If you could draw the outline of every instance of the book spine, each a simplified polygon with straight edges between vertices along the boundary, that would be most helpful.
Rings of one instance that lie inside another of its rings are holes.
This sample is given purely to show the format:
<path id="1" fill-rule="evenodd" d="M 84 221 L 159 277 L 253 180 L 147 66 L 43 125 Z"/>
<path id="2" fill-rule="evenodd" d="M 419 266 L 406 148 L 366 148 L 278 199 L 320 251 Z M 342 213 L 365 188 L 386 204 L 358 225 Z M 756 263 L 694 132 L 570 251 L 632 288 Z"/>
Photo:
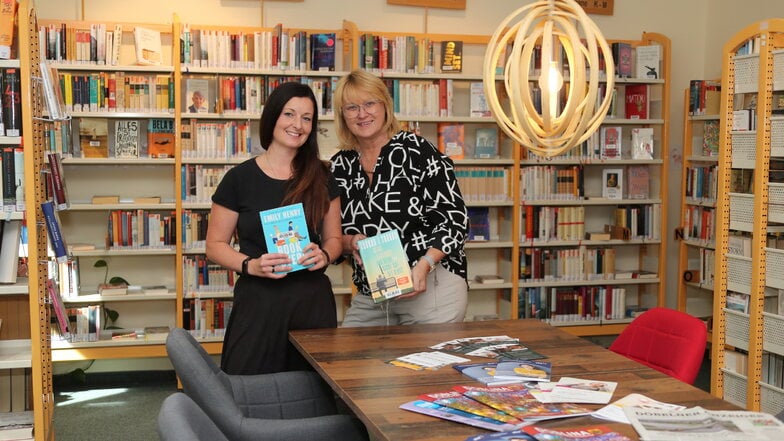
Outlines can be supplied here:
<path id="1" fill-rule="evenodd" d="M 62 263 L 68 261 L 67 249 L 60 227 L 55 210 L 53 202 L 49 201 L 41 203 L 42 212 L 44 216 L 47 229 L 47 233 L 57 262 Z"/>
<path id="2" fill-rule="evenodd" d="M 21 79 L 19 70 L 16 68 L 6 68 L 3 73 L 3 91 L 2 95 L 3 113 L 3 120 L 5 128 L 5 136 L 21 136 L 22 132 L 21 86 Z"/>

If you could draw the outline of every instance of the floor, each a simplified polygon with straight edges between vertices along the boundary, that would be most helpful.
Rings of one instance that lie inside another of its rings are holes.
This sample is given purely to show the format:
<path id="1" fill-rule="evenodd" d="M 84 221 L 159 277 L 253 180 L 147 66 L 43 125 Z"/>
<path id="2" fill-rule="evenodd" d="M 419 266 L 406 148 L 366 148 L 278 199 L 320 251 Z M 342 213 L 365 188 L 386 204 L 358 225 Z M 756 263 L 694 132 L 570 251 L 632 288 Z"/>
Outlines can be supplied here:
<path id="1" fill-rule="evenodd" d="M 56 408 L 54 413 L 55 439 L 59 441 L 93 441 L 112 440 L 135 441 L 151 441 L 158 440 L 156 428 L 157 415 L 163 400 L 177 389 L 176 379 L 172 371 L 164 372 L 146 372 L 133 375 L 126 374 L 112 374 L 100 376 L 90 376 L 86 379 L 75 376 L 59 376 L 54 379 Z M 710 365 L 707 356 L 694 386 L 710 391 Z"/>
<path id="2" fill-rule="evenodd" d="M 89 376 L 86 380 L 70 376 L 59 376 L 54 378 L 55 400 L 54 423 L 56 441 L 93 441 L 112 440 L 135 441 L 153 441 L 159 439 L 156 428 L 158 411 L 163 400 L 169 395 L 177 390 L 177 383 L 173 371 L 165 372 L 146 372 L 133 375 L 120 375 Z"/>

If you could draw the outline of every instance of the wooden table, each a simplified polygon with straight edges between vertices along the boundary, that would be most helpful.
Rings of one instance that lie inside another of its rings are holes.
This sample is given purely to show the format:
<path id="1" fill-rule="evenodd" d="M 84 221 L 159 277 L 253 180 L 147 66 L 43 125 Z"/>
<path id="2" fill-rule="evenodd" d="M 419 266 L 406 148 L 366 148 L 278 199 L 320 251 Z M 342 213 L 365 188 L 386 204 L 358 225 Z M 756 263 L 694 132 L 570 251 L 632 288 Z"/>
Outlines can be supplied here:
<path id="1" fill-rule="evenodd" d="M 482 385 L 446 366 L 434 371 L 414 371 L 387 364 L 390 359 L 417 352 L 430 351 L 429 346 L 456 338 L 505 335 L 518 338 L 522 344 L 546 356 L 551 363 L 553 380 L 566 376 L 619 382 L 612 401 L 635 391 L 657 400 L 691 407 L 699 405 L 707 409 L 738 409 L 738 407 L 703 391 L 536 319 L 524 319 L 446 324 L 291 331 L 290 340 L 339 396 L 364 423 L 375 440 L 403 441 L 446 440 L 462 441 L 470 435 L 490 432 L 477 428 L 399 409 L 400 404 L 414 400 L 419 394 L 446 391 L 459 384 Z M 538 425 L 549 427 L 568 427 L 605 424 L 634 439 L 638 439 L 636 432 L 630 425 L 608 422 L 587 416 L 545 421 Z M 471 358 L 475 362 L 490 360 L 482 358 Z M 597 409 L 603 405 L 589 405 L 589 409 Z"/>

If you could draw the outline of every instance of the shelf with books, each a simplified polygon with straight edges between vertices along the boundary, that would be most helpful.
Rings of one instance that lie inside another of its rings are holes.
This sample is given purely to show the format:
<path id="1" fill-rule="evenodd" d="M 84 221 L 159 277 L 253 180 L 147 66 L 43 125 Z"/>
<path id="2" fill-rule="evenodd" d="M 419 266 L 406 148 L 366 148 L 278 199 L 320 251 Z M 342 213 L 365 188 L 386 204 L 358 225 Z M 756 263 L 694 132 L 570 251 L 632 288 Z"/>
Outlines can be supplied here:
<path id="1" fill-rule="evenodd" d="M 669 81 L 670 40 L 661 34 L 644 33 L 639 41 L 625 41 L 633 58 L 637 47 L 655 47 L 658 55 L 657 77 L 635 76 L 633 70 L 629 78 L 616 78 L 615 101 L 601 127 L 583 143 L 562 155 L 546 159 L 522 150 L 519 168 L 520 202 L 518 256 L 518 289 L 509 300 L 514 317 L 544 319 L 577 335 L 597 335 L 618 333 L 633 318 L 635 311 L 663 304 L 665 288 L 662 277 L 666 262 L 666 206 L 663 202 L 668 191 Z"/>
<path id="2" fill-rule="evenodd" d="M 716 201 L 718 191 L 719 133 L 720 118 L 719 113 L 720 81 L 693 80 L 684 93 L 684 165 L 682 171 L 682 182 L 683 196 L 681 206 L 681 225 L 675 230 L 679 243 L 678 295 L 677 308 L 698 317 L 707 318 L 712 315 L 713 303 L 715 249 Z"/>
<path id="3" fill-rule="evenodd" d="M 730 38 L 722 48 L 723 65 L 719 111 L 718 192 L 716 200 L 715 267 L 712 319 L 713 327 L 711 357 L 712 393 L 751 410 L 761 410 L 775 414 L 784 410 L 775 378 L 780 378 L 782 370 L 780 366 L 782 337 L 774 328 L 782 319 L 779 275 L 782 271 L 779 235 L 782 228 L 778 214 L 782 203 L 778 193 L 778 165 L 784 158 L 784 146 L 779 136 L 781 125 L 776 114 L 776 95 L 781 93 L 782 86 L 777 79 L 784 66 L 784 61 L 779 55 L 784 47 L 784 20 L 772 19 L 751 24 Z"/>

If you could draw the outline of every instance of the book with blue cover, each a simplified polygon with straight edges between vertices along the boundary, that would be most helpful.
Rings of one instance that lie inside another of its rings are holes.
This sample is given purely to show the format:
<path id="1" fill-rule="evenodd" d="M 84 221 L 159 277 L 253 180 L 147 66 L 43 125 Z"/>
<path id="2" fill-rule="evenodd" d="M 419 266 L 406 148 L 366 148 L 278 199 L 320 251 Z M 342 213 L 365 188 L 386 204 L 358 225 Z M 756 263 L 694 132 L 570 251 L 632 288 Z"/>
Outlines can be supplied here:
<path id="1" fill-rule="evenodd" d="M 52 201 L 47 201 L 40 204 L 45 220 L 47 234 L 53 251 L 55 256 L 55 260 L 59 263 L 63 263 L 68 261 L 67 246 L 63 237 L 56 211 Z"/>
<path id="2" fill-rule="evenodd" d="M 393 298 L 413 291 L 413 283 L 410 266 L 399 236 L 396 230 L 391 230 L 357 241 L 357 243 L 371 292 L 371 296 L 376 304 Z"/>
<path id="3" fill-rule="evenodd" d="M 298 259 L 302 256 L 304 247 L 310 242 L 308 230 L 302 203 L 298 203 L 284 206 L 259 212 L 266 245 L 269 253 L 285 253 L 291 258 L 291 269 L 280 273 L 299 271 L 310 266 L 297 263 Z"/>

